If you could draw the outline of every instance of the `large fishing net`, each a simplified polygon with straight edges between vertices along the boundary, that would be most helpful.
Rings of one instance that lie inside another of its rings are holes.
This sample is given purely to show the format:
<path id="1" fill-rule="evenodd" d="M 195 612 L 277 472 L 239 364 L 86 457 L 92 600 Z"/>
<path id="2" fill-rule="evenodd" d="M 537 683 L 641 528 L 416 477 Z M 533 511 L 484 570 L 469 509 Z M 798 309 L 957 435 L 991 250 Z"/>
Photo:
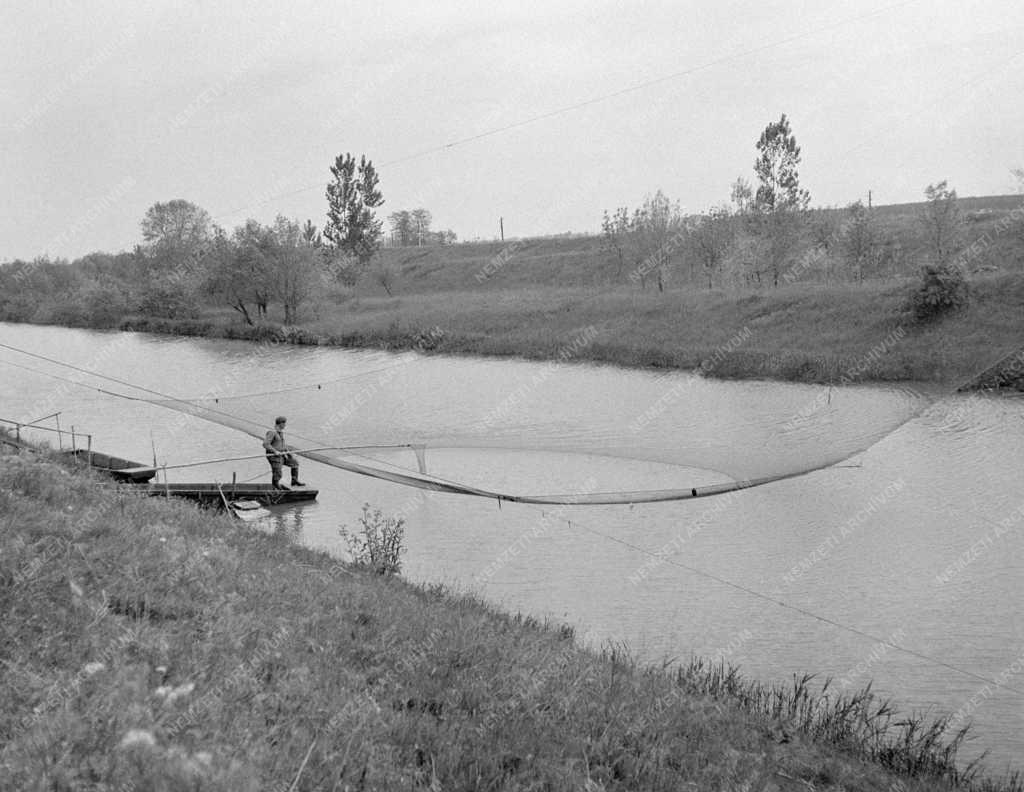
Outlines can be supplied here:
<path id="1" fill-rule="evenodd" d="M 343 470 L 425 490 L 539 504 L 616 504 L 678 500 L 715 495 L 794 477 L 853 460 L 955 390 L 948 384 L 882 387 L 814 385 L 779 388 L 777 383 L 710 381 L 690 372 L 654 375 L 593 366 L 451 360 L 418 362 L 414 358 L 386 370 L 346 375 L 343 379 L 275 393 L 254 393 L 207 398 L 152 400 L 156 404 L 262 438 L 276 413 L 289 415 L 287 440 L 299 456 Z"/>
<path id="2" fill-rule="evenodd" d="M 649 373 L 588 364 L 430 357 L 411 353 L 371 359 L 339 350 L 318 350 L 313 372 L 295 364 L 288 348 L 276 348 L 201 394 L 167 394 L 140 383 L 90 370 L 87 382 L 102 380 L 104 394 L 144 402 L 243 432 L 261 441 L 277 414 L 289 416 L 286 439 L 296 455 L 342 470 L 424 490 L 538 504 L 621 504 L 690 499 L 754 487 L 849 462 L 974 379 L 881 387 L 855 384 L 857 360 L 832 383 L 781 387 L 768 381 L 723 382 L 687 372 Z M 1007 351 L 992 355 L 992 363 L 1014 363 Z M 58 360 L 46 358 L 53 371 L 61 371 Z"/>

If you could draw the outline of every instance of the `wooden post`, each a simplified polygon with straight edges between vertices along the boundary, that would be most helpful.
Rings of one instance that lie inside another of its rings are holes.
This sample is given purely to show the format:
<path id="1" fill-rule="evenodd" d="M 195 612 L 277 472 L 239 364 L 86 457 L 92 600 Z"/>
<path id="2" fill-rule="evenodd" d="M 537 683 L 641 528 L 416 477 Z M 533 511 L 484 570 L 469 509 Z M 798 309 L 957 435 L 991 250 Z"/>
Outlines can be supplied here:
<path id="1" fill-rule="evenodd" d="M 76 441 L 75 426 L 71 424 L 71 432 L 72 450 L 73 454 L 77 452 Z"/>
<path id="2" fill-rule="evenodd" d="M 56 417 L 56 422 L 58 435 L 59 449 L 61 450 L 63 449 L 62 442 L 62 438 L 63 434 L 60 428 L 60 413 L 58 412 L 55 417 Z"/>
<path id="3" fill-rule="evenodd" d="M 166 472 L 166 461 L 163 466 L 164 479 L 165 487 L 165 497 L 169 497 L 170 494 L 169 489 L 169 484 Z"/>
<path id="4" fill-rule="evenodd" d="M 233 470 L 232 479 L 232 498 L 233 500 L 237 497 L 236 492 L 236 487 L 237 473 Z"/>
<path id="5" fill-rule="evenodd" d="M 501 241 L 504 242 L 503 221 L 503 217 L 499 217 L 499 224 Z"/>
<path id="6" fill-rule="evenodd" d="M 91 446 L 92 440 L 92 435 L 88 433 L 87 438 L 87 458 L 89 466 L 91 467 L 93 462 Z"/>

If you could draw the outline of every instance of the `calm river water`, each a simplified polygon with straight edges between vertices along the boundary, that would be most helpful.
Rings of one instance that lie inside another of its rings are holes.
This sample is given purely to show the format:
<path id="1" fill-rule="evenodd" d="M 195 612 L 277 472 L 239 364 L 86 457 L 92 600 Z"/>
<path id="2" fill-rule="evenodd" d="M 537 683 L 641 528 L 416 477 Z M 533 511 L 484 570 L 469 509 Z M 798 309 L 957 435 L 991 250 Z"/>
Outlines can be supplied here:
<path id="1" fill-rule="evenodd" d="M 780 681 L 807 670 L 858 687 L 870 681 L 904 711 L 971 714 L 975 738 L 961 756 L 990 751 L 986 767 L 995 774 L 1024 757 L 1024 695 L 1024 662 L 1024 398 L 953 396 L 883 438 L 850 463 L 721 498 L 632 506 L 540 507 L 504 504 L 463 496 L 428 494 L 305 461 L 302 478 L 321 489 L 315 504 L 274 510 L 273 525 L 309 545 L 344 554 L 337 527 L 355 525 L 363 502 L 407 518 L 406 577 L 472 590 L 506 608 L 571 623 L 588 643 L 624 642 L 644 660 L 686 659 L 693 654 L 724 658 L 755 678 Z M 531 492 L 656 489 L 702 482 L 707 474 L 662 464 L 681 455 L 712 470 L 760 470 L 771 438 L 802 430 L 789 420 L 825 395 L 821 387 L 759 382 L 717 382 L 682 373 L 659 374 L 602 367 L 290 347 L 260 348 L 247 343 L 0 324 L 0 341 L 181 397 L 254 393 L 351 376 L 343 383 L 261 397 L 222 399 L 217 408 L 267 423 L 284 411 L 294 433 L 347 445 L 405 442 L 412 438 L 442 438 L 441 447 L 427 450 L 428 468 L 454 479 Z M 0 418 L 27 421 L 60 410 L 62 426 L 93 433 L 95 449 L 138 460 L 176 463 L 259 453 L 259 444 L 240 432 L 10 367 L 4 360 L 68 377 L 69 372 L 0 348 Z M 917 396 L 910 389 L 873 387 L 828 392 L 828 413 L 854 419 L 815 428 L 834 432 L 837 447 L 850 442 L 852 427 L 904 412 Z M 897 651 L 684 568 L 694 568 L 992 680 L 1002 687 Z M 253 459 L 169 472 L 170 480 L 270 480 L 265 460 Z M 411 452 L 394 452 L 378 458 L 415 468 Z M 74 373 L 73 378 L 127 392 L 111 385 Z"/>

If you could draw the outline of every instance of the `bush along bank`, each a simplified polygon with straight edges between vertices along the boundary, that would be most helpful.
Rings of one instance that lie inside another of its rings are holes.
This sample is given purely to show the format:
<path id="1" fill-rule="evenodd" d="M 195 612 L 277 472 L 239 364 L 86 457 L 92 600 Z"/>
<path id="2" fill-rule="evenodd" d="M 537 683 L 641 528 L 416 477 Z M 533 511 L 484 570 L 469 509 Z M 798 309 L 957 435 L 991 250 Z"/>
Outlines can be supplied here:
<path id="1" fill-rule="evenodd" d="M 190 790 L 481 789 L 726 790 L 840 788 L 847 790 L 1022 790 L 1020 779 L 986 780 L 954 763 L 963 732 L 943 743 L 944 724 L 899 717 L 869 692 L 815 695 L 806 676 L 785 687 L 749 682 L 723 663 L 696 660 L 676 670 L 640 667 L 622 650 L 589 651 L 576 644 L 572 629 L 500 613 L 479 601 L 438 587 L 423 587 L 296 546 L 283 536 L 267 535 L 181 502 L 146 498 L 53 456 L 0 452 L 0 513 L 6 515 L 0 541 L 1 652 L 0 787 L 23 790 L 126 789 Z"/>
<path id="2" fill-rule="evenodd" d="M 429 351 L 437 349 L 445 334 L 440 327 L 404 330 L 396 324 L 384 331 L 372 332 L 357 331 L 335 334 L 321 335 L 300 327 L 265 322 L 252 325 L 226 324 L 202 319 L 170 319 L 131 317 L 120 322 L 118 330 L 251 341 L 258 343 L 283 344 L 306 346 L 330 346 L 346 348 L 376 348 L 388 350 L 406 350 Z"/>

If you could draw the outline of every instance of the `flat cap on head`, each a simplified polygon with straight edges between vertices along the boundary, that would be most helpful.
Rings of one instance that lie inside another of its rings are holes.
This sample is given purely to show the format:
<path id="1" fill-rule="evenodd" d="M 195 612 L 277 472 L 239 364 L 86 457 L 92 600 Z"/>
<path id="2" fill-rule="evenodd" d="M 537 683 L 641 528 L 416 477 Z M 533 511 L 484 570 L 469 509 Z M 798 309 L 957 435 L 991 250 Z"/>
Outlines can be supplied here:
<path id="1" fill-rule="evenodd" d="M 286 417 L 284 416 L 278 416 L 275 420 L 275 424 L 281 424 L 286 423 Z"/>

